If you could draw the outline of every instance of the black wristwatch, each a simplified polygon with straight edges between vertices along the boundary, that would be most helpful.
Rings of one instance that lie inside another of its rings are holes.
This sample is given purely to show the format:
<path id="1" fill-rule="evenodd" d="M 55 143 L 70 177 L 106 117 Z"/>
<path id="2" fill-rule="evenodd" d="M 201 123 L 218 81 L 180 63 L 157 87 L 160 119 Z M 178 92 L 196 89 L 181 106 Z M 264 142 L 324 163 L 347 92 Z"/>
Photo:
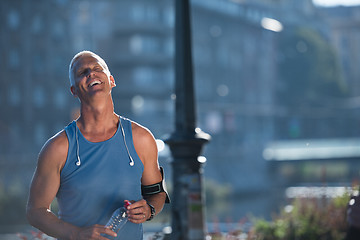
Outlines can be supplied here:
<path id="1" fill-rule="evenodd" d="M 156 212 L 155 209 L 151 204 L 147 203 L 150 208 L 151 212 L 151 214 L 149 218 L 148 217 L 147 221 L 151 221 L 154 217 Z"/>

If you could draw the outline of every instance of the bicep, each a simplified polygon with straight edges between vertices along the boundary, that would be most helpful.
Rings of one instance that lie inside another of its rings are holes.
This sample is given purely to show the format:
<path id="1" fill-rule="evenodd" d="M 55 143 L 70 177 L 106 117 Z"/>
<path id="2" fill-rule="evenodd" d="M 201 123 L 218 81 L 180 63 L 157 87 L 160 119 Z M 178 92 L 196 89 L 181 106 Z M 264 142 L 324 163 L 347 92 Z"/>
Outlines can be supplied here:
<path id="1" fill-rule="evenodd" d="M 46 144 L 39 154 L 38 163 L 34 173 L 33 178 L 31 182 L 28 203 L 28 208 L 32 209 L 35 208 L 49 208 L 50 204 L 54 199 L 56 195 L 60 185 L 60 168 L 61 164 L 66 157 L 63 148 L 63 144 L 59 144 L 59 142 L 54 141 Z"/>
<path id="2" fill-rule="evenodd" d="M 142 184 L 145 185 L 149 185 L 154 184 L 159 182 L 163 179 L 162 178 L 159 167 L 158 160 L 158 154 L 156 145 L 155 140 L 154 142 L 150 144 L 148 151 L 145 158 L 144 165 L 144 171 L 142 177 Z"/>
<path id="3" fill-rule="evenodd" d="M 57 174 L 40 170 L 39 166 L 36 170 L 31 183 L 28 204 L 28 208 L 48 208 L 55 197 L 59 186 L 59 179 Z"/>
<path id="4" fill-rule="evenodd" d="M 142 185 L 149 185 L 154 184 L 160 182 L 162 178 L 159 167 L 158 160 L 158 152 L 156 142 L 152 134 L 147 130 L 141 129 L 136 135 L 136 141 L 134 141 L 135 145 L 135 149 L 143 163 L 144 169 L 141 181 Z"/>
<path id="5" fill-rule="evenodd" d="M 162 178 L 157 160 L 155 161 L 148 161 L 144 166 L 144 170 L 141 181 L 142 185 L 151 185 L 159 182 L 162 181 Z"/>

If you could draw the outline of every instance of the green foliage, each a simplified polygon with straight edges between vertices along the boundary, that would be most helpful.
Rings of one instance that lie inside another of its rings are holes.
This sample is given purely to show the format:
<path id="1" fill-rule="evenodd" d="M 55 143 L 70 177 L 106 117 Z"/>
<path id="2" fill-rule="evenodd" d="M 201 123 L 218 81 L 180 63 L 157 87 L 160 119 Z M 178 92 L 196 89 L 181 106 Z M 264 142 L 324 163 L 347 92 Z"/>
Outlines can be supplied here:
<path id="1" fill-rule="evenodd" d="M 291 209 L 287 207 L 288 211 L 282 210 L 280 214 L 274 217 L 273 221 L 269 222 L 263 219 L 259 219 L 255 220 L 253 229 L 249 235 L 249 240 L 343 240 L 346 232 L 346 208 L 349 198 L 348 194 L 335 199 L 297 199 L 293 201 Z"/>

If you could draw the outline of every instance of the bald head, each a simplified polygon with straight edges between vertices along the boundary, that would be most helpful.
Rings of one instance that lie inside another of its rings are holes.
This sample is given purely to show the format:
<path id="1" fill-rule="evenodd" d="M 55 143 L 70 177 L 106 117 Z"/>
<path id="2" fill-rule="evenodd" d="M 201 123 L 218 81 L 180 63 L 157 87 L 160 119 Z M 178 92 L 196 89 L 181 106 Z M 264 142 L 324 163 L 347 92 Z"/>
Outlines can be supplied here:
<path id="1" fill-rule="evenodd" d="M 110 76 L 110 72 L 108 67 L 105 61 L 98 55 L 90 51 L 82 51 L 78 53 L 77 53 L 72 59 L 69 66 L 69 75 L 70 85 L 73 86 L 74 86 L 75 82 L 74 77 L 74 69 L 73 69 L 76 62 L 81 58 L 85 56 L 90 56 L 95 58 L 99 60 L 100 63 L 108 73 Z"/>

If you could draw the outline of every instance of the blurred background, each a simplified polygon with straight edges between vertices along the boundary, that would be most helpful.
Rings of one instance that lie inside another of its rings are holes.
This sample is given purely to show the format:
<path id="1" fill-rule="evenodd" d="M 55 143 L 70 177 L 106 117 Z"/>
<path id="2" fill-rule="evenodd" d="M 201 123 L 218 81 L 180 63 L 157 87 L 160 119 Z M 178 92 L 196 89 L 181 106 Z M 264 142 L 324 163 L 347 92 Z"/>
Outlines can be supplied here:
<path id="1" fill-rule="evenodd" d="M 309 196 L 330 198 L 340 195 L 360 179 L 360 2 L 356 1 L 349 5 L 329 5 L 331 1 L 291 0 L 191 0 L 194 76 L 197 105 L 198 126 L 213 137 L 203 153 L 207 160 L 204 170 L 206 201 L 206 218 L 208 222 L 238 222 L 250 215 L 268 218 L 292 199 Z M 69 92 L 68 65 L 73 55 L 82 50 L 92 50 L 105 59 L 118 85 L 113 91 L 115 111 L 149 128 L 157 139 L 160 152 L 160 164 L 165 167 L 168 188 L 171 194 L 172 171 L 170 151 L 162 140 L 174 130 L 174 0 L 36 0 L 5 0 L 0 2 L 0 109 L 0 233 L 15 233 L 29 228 L 25 216 L 25 207 L 29 185 L 37 160 L 37 155 L 45 141 L 62 129 L 79 115 L 79 103 Z M 156 221 L 169 226 L 171 219 L 169 205 Z"/>

